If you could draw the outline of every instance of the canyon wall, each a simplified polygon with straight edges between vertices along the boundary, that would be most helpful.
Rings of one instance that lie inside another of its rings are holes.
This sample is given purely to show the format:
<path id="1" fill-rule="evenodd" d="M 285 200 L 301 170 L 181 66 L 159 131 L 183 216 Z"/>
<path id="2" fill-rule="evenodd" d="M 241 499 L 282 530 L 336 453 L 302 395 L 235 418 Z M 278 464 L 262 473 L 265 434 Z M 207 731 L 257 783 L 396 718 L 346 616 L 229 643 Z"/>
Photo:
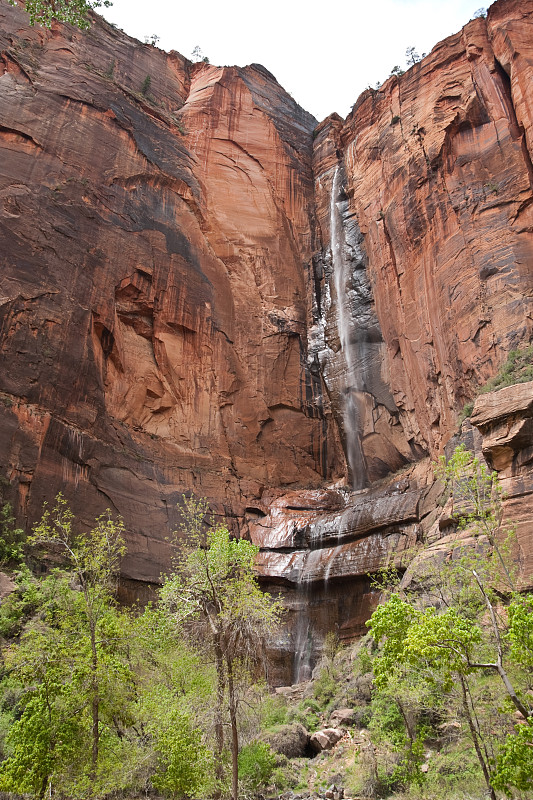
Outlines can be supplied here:
<path id="1" fill-rule="evenodd" d="M 462 438 L 499 471 L 509 496 L 507 514 L 518 521 L 523 576 L 533 573 L 531 383 L 493 401 L 478 401 L 473 419 L 458 432 L 458 414 L 515 348 L 531 342 L 533 319 L 533 90 L 533 1 L 501 0 L 403 74 L 360 96 L 346 121 L 334 114 L 318 125 L 262 66 L 214 67 L 140 44 L 96 17 L 88 34 L 60 24 L 49 30 L 29 28 L 24 12 L 0 0 L 0 469 L 19 519 L 32 523 L 44 503 L 61 490 L 85 525 L 107 507 L 124 517 L 129 536 L 124 581 L 154 582 L 168 565 L 167 535 L 177 524 L 182 493 L 208 497 L 212 508 L 262 548 L 257 568 L 265 586 L 283 592 L 289 610 L 286 629 L 276 644 L 278 680 L 307 676 L 328 628 L 347 638 L 360 634 L 377 597 L 367 575 L 391 560 L 403 567 L 412 547 L 446 547 L 447 527 L 429 462 Z"/>
<path id="2" fill-rule="evenodd" d="M 85 523 L 108 506 L 123 516 L 128 527 L 128 555 L 123 570 L 129 579 L 156 580 L 169 561 L 165 539 L 179 517 L 176 505 L 184 491 L 208 497 L 216 513 L 241 517 L 269 486 L 317 486 L 343 471 L 343 458 L 318 372 L 307 365 L 307 311 L 311 289 L 310 268 L 314 234 L 312 132 L 316 124 L 262 67 L 222 68 L 199 64 L 136 42 L 99 19 L 87 34 L 59 24 L 48 30 L 27 27 L 25 13 L 2 2 L 0 9 L 0 216 L 1 234 L 0 315 L 0 443 L 3 475 L 12 483 L 15 508 L 30 520 L 38 518 L 43 502 L 62 490 Z"/>
<path id="3" fill-rule="evenodd" d="M 458 413 L 505 361 L 510 351 L 532 341 L 533 280 L 532 127 L 533 4 L 508 1 L 492 5 L 487 19 L 474 19 L 459 33 L 438 44 L 429 55 L 402 76 L 392 76 L 378 89 L 364 92 L 345 121 L 333 114 L 316 128 L 313 161 L 316 207 L 321 248 L 314 256 L 315 292 L 309 350 L 320 366 L 346 455 L 348 483 L 356 492 L 286 493 L 264 504 L 267 516 L 252 523 L 251 537 L 262 549 L 258 567 L 270 590 L 281 586 L 289 609 L 289 637 L 276 645 L 292 661 L 293 677 L 308 678 L 325 630 L 336 630 L 341 640 L 365 633 L 365 622 L 379 598 L 367 576 L 387 563 L 404 570 L 417 552 L 410 574 L 421 558 L 446 559 L 458 535 L 433 474 L 431 461 L 462 441 L 497 470 L 506 495 L 506 518 L 516 522 L 518 560 L 525 583 L 531 583 L 533 544 L 533 434 L 531 428 L 532 382 L 479 397 L 471 423 L 458 427 Z"/>

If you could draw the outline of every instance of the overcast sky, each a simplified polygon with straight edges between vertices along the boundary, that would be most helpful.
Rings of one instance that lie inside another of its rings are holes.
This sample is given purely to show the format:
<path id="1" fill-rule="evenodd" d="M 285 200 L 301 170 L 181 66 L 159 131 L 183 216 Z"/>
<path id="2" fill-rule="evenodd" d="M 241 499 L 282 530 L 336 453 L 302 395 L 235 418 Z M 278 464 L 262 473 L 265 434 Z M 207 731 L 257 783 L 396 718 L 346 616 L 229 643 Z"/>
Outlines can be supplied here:
<path id="1" fill-rule="evenodd" d="M 113 0 L 114 4 L 104 15 L 129 34 L 143 41 L 145 36 L 155 34 L 160 37 L 158 46 L 166 50 L 175 49 L 189 58 L 197 44 L 213 64 L 243 66 L 254 62 L 263 64 L 304 108 L 321 120 L 333 111 L 345 116 L 360 94 L 367 86 L 386 79 L 394 65 L 405 66 L 405 49 L 413 45 L 420 54 L 427 52 L 441 39 L 460 30 L 482 5 L 482 0 L 324 0 L 319 3 L 299 0 L 268 0 L 261 2 L 238 0 L 187 0 Z"/>

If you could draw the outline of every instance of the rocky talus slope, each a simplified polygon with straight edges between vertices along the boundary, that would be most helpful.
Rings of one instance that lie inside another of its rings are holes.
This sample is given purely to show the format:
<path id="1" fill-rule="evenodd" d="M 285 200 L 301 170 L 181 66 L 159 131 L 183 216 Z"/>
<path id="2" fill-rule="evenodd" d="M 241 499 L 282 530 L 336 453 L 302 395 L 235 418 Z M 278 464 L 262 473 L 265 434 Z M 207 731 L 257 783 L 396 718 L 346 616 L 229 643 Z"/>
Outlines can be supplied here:
<path id="1" fill-rule="evenodd" d="M 282 589 L 290 609 L 287 631 L 277 644 L 279 681 L 309 672 L 324 631 L 336 626 L 345 639 L 360 633 L 375 599 L 367 574 L 418 544 L 442 541 L 447 529 L 429 461 L 454 444 L 459 410 L 503 364 L 510 350 L 531 342 L 533 313 L 533 90 L 533 0 L 498 0 L 484 19 L 475 19 L 404 74 L 362 94 L 346 121 L 334 114 L 319 124 L 297 105 L 263 66 L 214 67 L 143 45 L 96 18 L 88 34 L 60 24 L 49 30 L 29 28 L 23 11 L 0 2 L 0 470 L 20 519 L 35 521 L 45 500 L 62 490 L 84 523 L 108 507 L 124 517 L 129 536 L 124 581 L 154 582 L 168 564 L 167 532 L 179 522 L 177 503 L 184 492 L 207 497 L 213 508 L 262 547 L 258 568 L 265 585 Z M 507 515 L 517 520 L 524 577 L 533 573 L 531 382 L 480 398 L 462 436 L 498 470 L 508 494 Z"/>

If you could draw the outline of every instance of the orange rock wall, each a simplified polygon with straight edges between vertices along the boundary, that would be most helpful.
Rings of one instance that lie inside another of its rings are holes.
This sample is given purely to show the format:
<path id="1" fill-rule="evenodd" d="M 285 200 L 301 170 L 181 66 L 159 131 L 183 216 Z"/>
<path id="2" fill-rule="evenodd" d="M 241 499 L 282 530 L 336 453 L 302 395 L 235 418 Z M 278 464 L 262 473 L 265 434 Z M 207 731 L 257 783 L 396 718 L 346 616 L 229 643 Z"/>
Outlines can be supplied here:
<path id="1" fill-rule="evenodd" d="M 169 562 L 165 539 L 178 520 L 176 505 L 184 491 L 208 497 L 217 513 L 242 516 L 245 507 L 256 504 L 266 486 L 318 485 L 343 471 L 342 459 L 318 374 L 308 369 L 306 335 L 313 229 L 311 134 L 316 124 L 262 67 L 228 68 L 194 65 L 178 55 L 137 43 L 100 20 L 86 34 L 58 24 L 51 31 L 28 28 L 23 11 L 0 4 L 0 400 L 1 471 L 14 485 L 16 507 L 29 521 L 38 518 L 43 503 L 61 489 L 86 523 L 108 506 L 126 520 L 129 539 L 124 571 L 127 578 L 156 579 Z"/>
<path id="2" fill-rule="evenodd" d="M 380 369 L 391 389 L 407 443 L 435 456 L 456 428 L 457 413 L 502 363 L 510 349 L 531 338 L 533 281 L 532 128 L 533 3 L 502 0 L 490 8 L 487 20 L 475 18 L 459 33 L 438 44 L 429 55 L 400 78 L 389 78 L 380 89 L 363 92 L 345 123 L 335 115 L 319 125 L 314 157 L 317 211 L 326 250 L 330 235 L 329 206 L 334 170 L 341 165 L 348 208 L 363 234 L 368 276 L 383 340 Z M 361 432 L 371 459 L 377 425 Z M 383 453 L 390 445 L 390 434 L 385 434 L 379 447 Z M 396 436 L 395 446 L 402 453 L 401 437 Z M 335 350 L 335 332 L 329 338 Z"/>

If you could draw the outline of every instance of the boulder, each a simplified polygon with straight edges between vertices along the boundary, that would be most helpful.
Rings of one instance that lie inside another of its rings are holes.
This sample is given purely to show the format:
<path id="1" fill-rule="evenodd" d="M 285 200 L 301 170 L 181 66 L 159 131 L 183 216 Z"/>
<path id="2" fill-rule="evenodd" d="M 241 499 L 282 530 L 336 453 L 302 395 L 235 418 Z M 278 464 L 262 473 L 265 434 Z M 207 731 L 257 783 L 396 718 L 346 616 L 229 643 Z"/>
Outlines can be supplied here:
<path id="1" fill-rule="evenodd" d="M 262 738 L 265 742 L 269 744 L 273 751 L 289 758 L 296 758 L 305 756 L 307 752 L 309 743 L 309 735 L 305 728 L 299 722 L 294 724 L 282 726 L 277 732 L 265 734 Z"/>
<path id="2" fill-rule="evenodd" d="M 349 708 L 340 708 L 342 709 L 337 709 L 331 713 L 329 723 L 334 728 L 343 728 L 350 727 L 354 724 L 356 713 L 355 709 Z"/>
<path id="3" fill-rule="evenodd" d="M 343 737 L 344 733 L 340 728 L 326 728 L 318 731 L 311 735 L 309 742 L 311 748 L 315 753 L 319 753 L 325 750 L 329 750 Z"/>

